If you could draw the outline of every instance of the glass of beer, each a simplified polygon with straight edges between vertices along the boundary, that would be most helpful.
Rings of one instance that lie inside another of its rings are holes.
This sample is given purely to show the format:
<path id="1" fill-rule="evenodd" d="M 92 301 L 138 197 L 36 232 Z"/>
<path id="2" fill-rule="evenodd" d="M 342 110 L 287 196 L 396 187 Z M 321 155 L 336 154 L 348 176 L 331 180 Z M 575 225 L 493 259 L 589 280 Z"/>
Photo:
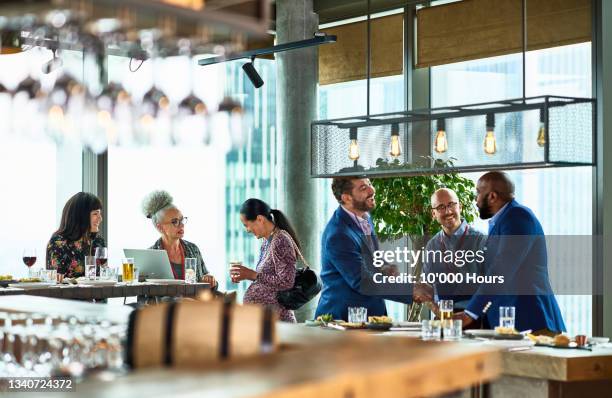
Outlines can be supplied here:
<path id="1" fill-rule="evenodd" d="M 122 277 L 123 281 L 129 283 L 133 282 L 134 278 L 134 258 L 123 258 L 122 261 Z"/>
<path id="2" fill-rule="evenodd" d="M 442 324 L 443 328 L 446 322 L 451 320 L 453 316 L 453 300 L 440 300 L 439 302 L 439 306 L 440 320 Z"/>

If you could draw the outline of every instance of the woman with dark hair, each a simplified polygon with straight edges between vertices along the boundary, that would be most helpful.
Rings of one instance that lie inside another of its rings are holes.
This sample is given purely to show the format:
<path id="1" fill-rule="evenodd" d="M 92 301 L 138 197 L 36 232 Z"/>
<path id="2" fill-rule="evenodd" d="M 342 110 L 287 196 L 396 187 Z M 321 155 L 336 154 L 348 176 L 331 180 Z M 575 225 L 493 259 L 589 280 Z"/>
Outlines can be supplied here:
<path id="1" fill-rule="evenodd" d="M 63 209 L 61 221 L 59 228 L 50 239 L 46 251 L 46 269 L 56 269 L 58 274 L 72 278 L 84 275 L 84 256 L 94 256 L 96 247 L 105 247 L 106 245 L 103 237 L 99 235 L 99 227 L 102 221 L 102 203 L 98 197 L 89 193 L 79 192 L 68 200 Z"/>
<path id="2" fill-rule="evenodd" d="M 260 252 L 259 260 L 255 270 L 239 265 L 233 264 L 230 270 L 230 275 L 232 282 L 237 283 L 243 280 L 249 280 L 253 281 L 245 293 L 243 302 L 270 305 L 274 307 L 282 321 L 291 322 L 297 322 L 294 313 L 280 305 L 276 297 L 278 291 L 286 290 L 293 287 L 296 273 L 296 261 L 300 244 L 293 229 L 284 214 L 280 210 L 272 209 L 264 202 L 258 199 L 249 199 L 243 203 L 240 212 L 240 218 L 247 232 L 252 234 L 257 238 L 264 239 Z"/>

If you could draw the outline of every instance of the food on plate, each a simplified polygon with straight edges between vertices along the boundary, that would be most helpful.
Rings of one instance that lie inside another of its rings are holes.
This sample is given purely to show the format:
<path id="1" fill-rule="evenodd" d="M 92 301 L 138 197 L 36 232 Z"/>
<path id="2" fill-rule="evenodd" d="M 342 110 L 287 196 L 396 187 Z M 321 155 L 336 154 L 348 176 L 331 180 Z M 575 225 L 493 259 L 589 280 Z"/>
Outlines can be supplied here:
<path id="1" fill-rule="evenodd" d="M 553 343 L 553 338 L 549 336 L 541 335 L 534 335 L 530 333 L 526 335 L 528 338 L 538 344 L 543 345 L 552 345 Z"/>
<path id="2" fill-rule="evenodd" d="M 340 326 L 342 326 L 348 328 L 364 328 L 365 325 L 363 323 L 347 322 L 343 321 L 339 321 L 336 323 Z"/>
<path id="3" fill-rule="evenodd" d="M 393 319 L 391 317 L 387 316 L 370 316 L 368 317 L 368 321 L 369 323 L 382 324 L 391 324 L 393 323 Z"/>
<path id="4" fill-rule="evenodd" d="M 503 327 L 499 326 L 495 328 L 495 333 L 498 334 L 510 334 L 514 335 L 518 334 L 518 330 L 517 332 L 514 328 L 507 327 Z"/>
<path id="5" fill-rule="evenodd" d="M 0 275 L 0 281 L 13 280 L 13 279 L 12 275 Z"/>
<path id="6" fill-rule="evenodd" d="M 568 336 L 561 334 L 557 335 L 556 335 L 553 340 L 553 344 L 556 346 L 562 346 L 564 347 L 569 346 L 570 340 Z"/>
<path id="7" fill-rule="evenodd" d="M 333 320 L 333 315 L 331 314 L 325 314 L 318 316 L 316 319 L 316 321 L 325 322 L 325 323 L 332 322 Z"/>
<path id="8" fill-rule="evenodd" d="M 32 278 L 23 278 L 19 279 L 19 282 L 22 283 L 36 283 L 41 282 L 43 281 L 39 278 L 34 277 Z"/>

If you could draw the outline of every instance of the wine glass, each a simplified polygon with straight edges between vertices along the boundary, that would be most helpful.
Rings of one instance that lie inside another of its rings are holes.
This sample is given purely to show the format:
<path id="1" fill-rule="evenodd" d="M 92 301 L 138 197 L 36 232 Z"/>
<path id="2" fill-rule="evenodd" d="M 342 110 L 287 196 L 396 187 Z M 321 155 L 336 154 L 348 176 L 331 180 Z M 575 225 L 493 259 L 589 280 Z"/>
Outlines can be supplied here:
<path id="1" fill-rule="evenodd" d="M 100 272 L 101 268 L 106 268 L 107 262 L 107 254 L 108 252 L 106 247 L 96 247 L 95 252 L 96 266 L 97 272 L 97 276 L 100 276 Z"/>
<path id="2" fill-rule="evenodd" d="M 31 267 L 36 263 L 37 257 L 36 250 L 32 248 L 27 248 L 29 249 L 24 249 L 23 252 L 22 258 L 24 263 L 28 268 L 28 277 L 31 277 L 32 273 Z"/>

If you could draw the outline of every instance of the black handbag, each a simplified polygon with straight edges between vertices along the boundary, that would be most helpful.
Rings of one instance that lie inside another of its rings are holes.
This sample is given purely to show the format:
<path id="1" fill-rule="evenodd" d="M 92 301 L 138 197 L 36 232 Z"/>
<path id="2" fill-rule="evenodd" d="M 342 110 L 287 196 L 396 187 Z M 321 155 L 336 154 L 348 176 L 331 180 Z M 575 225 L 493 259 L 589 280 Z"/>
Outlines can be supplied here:
<path id="1" fill-rule="evenodd" d="M 287 234 L 290 238 L 296 251 L 306 267 L 299 269 L 297 269 L 293 288 L 277 292 L 277 299 L 280 305 L 289 310 L 296 310 L 298 309 L 311 300 L 321 291 L 322 287 L 321 281 L 316 272 L 311 269 L 301 253 L 301 252 L 289 234 Z"/>

